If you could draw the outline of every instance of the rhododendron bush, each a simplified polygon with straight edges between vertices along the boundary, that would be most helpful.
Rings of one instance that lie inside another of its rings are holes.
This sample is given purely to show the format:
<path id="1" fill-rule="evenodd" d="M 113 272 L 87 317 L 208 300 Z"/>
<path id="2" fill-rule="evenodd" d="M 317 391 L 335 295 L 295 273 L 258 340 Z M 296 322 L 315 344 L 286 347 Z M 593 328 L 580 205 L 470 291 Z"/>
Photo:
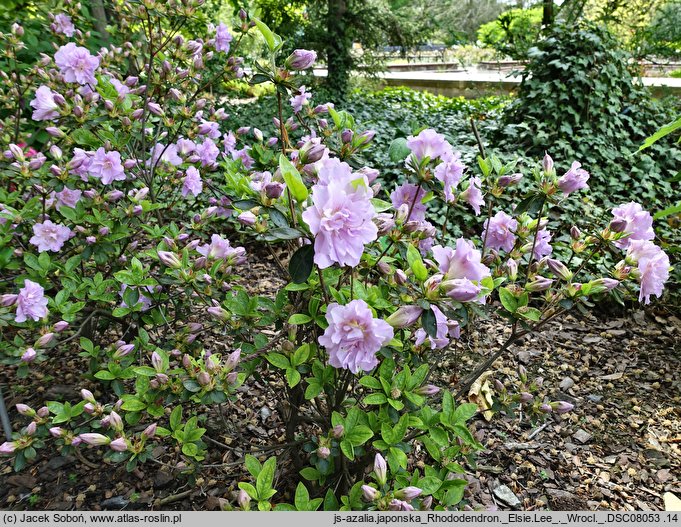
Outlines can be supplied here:
<path id="1" fill-rule="evenodd" d="M 3 98 L 10 108 L 21 93 L 28 103 L 4 115 L 0 229 L 0 358 L 6 370 L 27 378 L 33 370 L 80 357 L 80 399 L 17 405 L 22 425 L 0 449 L 20 470 L 35 460 L 39 449 L 64 454 L 91 448 L 106 463 L 122 463 L 130 470 L 153 460 L 180 474 L 197 474 L 214 442 L 204 426 L 210 414 L 236 411 L 223 403 L 249 396 L 249 385 L 257 379 L 269 386 L 281 404 L 289 466 L 277 467 L 275 457 L 245 455 L 239 497 L 224 508 L 407 510 L 456 507 L 463 495 L 465 468 L 482 446 L 466 425 L 479 406 L 461 402 L 470 387 L 518 339 L 572 309 L 585 310 L 614 290 L 636 291 L 643 304 L 662 294 L 670 260 L 655 243 L 651 216 L 637 203 L 624 203 L 598 228 L 575 226 L 563 233 L 548 212 L 563 201 L 588 190 L 589 168 L 570 158 L 553 161 L 548 154 L 534 166 L 518 167 L 481 152 L 477 166 L 467 166 L 442 132 L 424 127 L 390 146 L 392 155 L 403 161 L 404 183 L 391 189 L 380 184 L 381 167 L 361 166 L 359 153 L 371 147 L 375 131 L 357 129 L 350 113 L 314 99 L 314 89 L 301 85 L 297 72 L 311 67 L 317 56 L 303 49 L 281 58 L 281 38 L 243 12 L 236 21 L 214 21 L 205 35 L 183 35 L 183 22 L 195 15 L 201 1 L 117 3 L 121 23 L 134 42 L 89 50 L 75 4 L 48 20 L 54 49 L 17 77 L 4 73 Z M 432 358 L 489 315 L 508 321 L 509 340 L 454 389 L 431 383 Z M 256 128 L 228 129 L 229 104 L 210 95 L 213 84 L 245 76 L 253 83 L 273 82 L 278 92 L 277 134 L 269 138 Z M 518 385 L 494 384 L 502 404 L 520 406 L 532 418 L 570 411 L 570 403 L 546 399 L 523 371 Z M 289 284 L 270 297 L 248 294 L 238 274 L 267 252 L 277 258 Z M 480 221 L 465 227 L 471 238 L 453 239 L 427 221 L 431 200 L 474 211 Z M 253 63 L 239 57 L 240 42 L 256 38 L 265 42 L 268 59 Z M 17 25 L 3 37 L 3 59 L 7 65 L 22 44 L 22 27 Z M 276 470 L 286 471 L 288 486 L 272 487 Z M 612 267 L 597 267 L 594 257 L 609 253 Z"/>

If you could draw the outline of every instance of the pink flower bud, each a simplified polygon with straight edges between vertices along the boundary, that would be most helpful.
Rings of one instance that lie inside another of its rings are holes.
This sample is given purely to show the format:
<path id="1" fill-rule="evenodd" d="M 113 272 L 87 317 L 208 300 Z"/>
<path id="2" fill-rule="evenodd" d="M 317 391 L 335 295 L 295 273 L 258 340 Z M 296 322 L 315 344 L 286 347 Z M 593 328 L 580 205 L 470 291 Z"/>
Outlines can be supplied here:
<path id="1" fill-rule="evenodd" d="M 554 410 L 552 408 L 549 404 L 545 403 L 539 407 L 539 411 L 543 413 L 550 413 Z"/>
<path id="2" fill-rule="evenodd" d="M 32 348 L 27 348 L 27 349 L 23 354 L 21 358 L 22 363 L 23 362 L 30 363 L 34 361 L 37 355 L 37 352 Z"/>
<path id="3" fill-rule="evenodd" d="M 385 460 L 380 453 L 377 453 L 375 457 L 374 466 L 374 472 L 377 480 L 380 485 L 385 485 L 387 478 L 387 465 Z"/>
<path id="4" fill-rule="evenodd" d="M 334 438 L 339 439 L 344 436 L 344 429 L 343 425 L 340 424 L 335 426 L 331 429 L 331 434 Z"/>
<path id="5" fill-rule="evenodd" d="M 524 176 L 520 173 L 516 173 L 514 174 L 501 176 L 497 182 L 499 186 L 503 188 L 517 184 Z"/>
<path id="6" fill-rule="evenodd" d="M 361 488 L 363 496 L 366 501 L 371 502 L 375 501 L 380 496 L 380 492 L 375 488 L 368 485 L 362 485 Z"/>
<path id="7" fill-rule="evenodd" d="M 341 132 L 341 138 L 342 142 L 346 144 L 351 142 L 351 141 L 353 137 L 354 133 L 351 129 L 346 129 Z"/>
<path id="8" fill-rule="evenodd" d="M 265 185 L 265 193 L 268 198 L 272 199 L 276 199 L 280 197 L 284 190 L 285 186 L 283 183 L 277 182 L 272 182 Z"/>
<path id="9" fill-rule="evenodd" d="M 205 371 L 200 373 L 197 377 L 197 381 L 201 386 L 205 386 L 209 384 L 211 382 L 211 378 L 209 374 Z"/>
<path id="10" fill-rule="evenodd" d="M 557 276 L 566 281 L 572 280 L 573 273 L 561 262 L 557 260 L 549 258 L 547 261 L 548 266 L 552 273 Z"/>
<path id="11" fill-rule="evenodd" d="M 82 441 L 89 445 L 98 446 L 107 445 L 111 443 L 111 439 L 104 435 L 97 433 L 83 433 L 78 436 Z"/>
<path id="12" fill-rule="evenodd" d="M 396 328 L 405 328 L 415 323 L 422 314 L 423 310 L 420 306 L 412 305 L 404 306 L 400 308 L 386 319 L 387 323 Z"/>
<path id="13" fill-rule="evenodd" d="M 48 134 L 53 137 L 60 138 L 66 137 L 66 134 L 60 129 L 56 127 L 48 127 L 45 129 Z"/>
<path id="14" fill-rule="evenodd" d="M 93 394 L 89 390 L 85 389 L 81 389 L 81 392 L 80 392 L 82 399 L 86 401 L 91 403 L 95 403 L 96 401 Z"/>
<path id="15" fill-rule="evenodd" d="M 622 218 L 615 218 L 610 222 L 609 227 L 611 231 L 616 233 L 620 233 L 624 232 L 627 227 L 627 220 Z"/>
<path id="16" fill-rule="evenodd" d="M 18 299 L 18 295 L 14 294 L 4 294 L 0 296 L 0 306 L 3 307 L 9 307 L 13 305 L 17 300 Z"/>
<path id="17" fill-rule="evenodd" d="M 229 355 L 225 364 L 225 368 L 229 371 L 235 369 L 238 364 L 240 360 L 241 355 L 241 351 L 242 350 L 238 349 Z"/>
<path id="18" fill-rule="evenodd" d="M 215 318 L 215 319 L 225 321 L 229 319 L 229 312 L 220 307 L 214 306 L 207 309 L 208 314 Z"/>
<path id="19" fill-rule="evenodd" d="M 35 415 L 35 411 L 27 405 L 25 404 L 20 403 L 15 405 L 18 412 L 22 415 L 31 417 Z"/>
<path id="20" fill-rule="evenodd" d="M 178 269 L 182 267 L 182 264 L 178 256 L 173 253 L 166 251 L 158 251 L 157 253 L 160 260 L 164 265 L 173 269 Z"/>
<path id="21" fill-rule="evenodd" d="M 417 497 L 423 492 L 420 488 L 412 486 L 408 486 L 394 493 L 395 497 L 399 499 L 411 501 L 413 499 Z"/>
<path id="22" fill-rule="evenodd" d="M 554 410 L 559 414 L 563 414 L 571 411 L 574 409 L 574 405 L 568 402 L 564 401 L 559 401 L 557 402 L 551 404 L 551 405 Z"/>
<path id="23" fill-rule="evenodd" d="M 432 496 L 427 496 L 427 497 L 423 499 L 420 505 L 420 509 L 423 510 L 430 510 L 432 506 L 433 498 Z"/>
<path id="24" fill-rule="evenodd" d="M 436 395 L 440 390 L 440 388 L 434 385 L 430 384 L 426 385 L 418 388 L 415 392 L 416 393 L 421 395 L 428 396 Z"/>
<path id="25" fill-rule="evenodd" d="M 62 320 L 54 324 L 53 329 L 56 333 L 58 333 L 62 332 L 68 328 L 69 327 L 69 323 L 65 321 Z"/>
<path id="26" fill-rule="evenodd" d="M 49 432 L 53 437 L 58 438 L 62 436 L 64 432 L 62 428 L 58 427 L 50 427 Z"/>
<path id="27" fill-rule="evenodd" d="M 287 69 L 302 70 L 309 68 L 313 65 L 317 57 L 317 55 L 315 51 L 301 49 L 297 49 L 285 60 L 285 66 Z"/>
<path id="28" fill-rule="evenodd" d="M 522 392 L 519 396 L 519 402 L 526 404 L 531 402 L 534 400 L 534 396 L 531 394 L 526 392 Z"/>
<path id="29" fill-rule="evenodd" d="M 242 489 L 241 489 L 238 494 L 237 501 L 238 505 L 244 510 L 248 510 L 250 507 L 250 503 L 251 499 L 249 495 Z"/>
<path id="30" fill-rule="evenodd" d="M 127 450 L 128 448 L 126 440 L 121 437 L 109 443 L 109 447 L 113 450 L 119 452 L 123 452 Z"/>
<path id="31" fill-rule="evenodd" d="M 255 224 L 257 219 L 255 215 L 251 212 L 249 211 L 245 211 L 240 214 L 237 218 L 240 223 L 245 226 L 251 226 Z"/>
<path id="32" fill-rule="evenodd" d="M 545 155 L 542 162 L 542 168 L 545 174 L 547 174 L 547 175 L 553 171 L 554 165 L 553 159 L 550 157 L 548 153 L 545 153 Z"/>
<path id="33" fill-rule="evenodd" d="M 395 282 L 399 285 L 405 285 L 408 281 L 406 273 L 402 270 L 401 269 L 397 269 L 394 276 Z"/>
<path id="34" fill-rule="evenodd" d="M 16 442 L 5 442 L 1 444 L 0 445 L 0 454 L 13 454 L 16 450 Z"/>
<path id="35" fill-rule="evenodd" d="M 157 423 L 153 423 L 147 427 L 142 433 L 141 435 L 143 438 L 150 439 L 154 437 L 156 433 L 157 427 Z"/>
<path id="36" fill-rule="evenodd" d="M 331 453 L 329 448 L 325 446 L 322 446 L 317 449 L 316 453 L 319 458 L 324 459 L 328 459 Z"/>
<path id="37" fill-rule="evenodd" d="M 123 429 L 124 425 L 121 417 L 117 412 L 113 411 L 112 410 L 109 416 L 109 426 L 110 426 L 115 430 L 119 431 Z"/>
<path id="38" fill-rule="evenodd" d="M 532 282 L 527 283 L 525 287 L 528 291 L 535 292 L 539 292 L 544 291 L 550 288 L 553 284 L 553 280 L 541 276 L 537 276 Z"/>
<path id="39" fill-rule="evenodd" d="M 43 418 L 47 417 L 49 414 L 49 408 L 46 406 L 42 406 L 42 407 L 38 409 L 36 413 L 37 413 L 38 417 Z"/>

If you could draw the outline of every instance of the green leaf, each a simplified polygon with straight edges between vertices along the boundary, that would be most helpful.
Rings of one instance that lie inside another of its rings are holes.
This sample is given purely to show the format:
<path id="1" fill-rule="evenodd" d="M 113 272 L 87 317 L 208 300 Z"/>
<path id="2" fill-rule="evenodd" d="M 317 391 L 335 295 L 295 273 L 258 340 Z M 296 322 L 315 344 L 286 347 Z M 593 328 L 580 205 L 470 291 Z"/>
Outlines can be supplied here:
<path id="1" fill-rule="evenodd" d="M 279 167 L 286 184 L 287 188 L 294 198 L 300 203 L 304 202 L 308 196 L 308 190 L 303 182 L 300 174 L 294 165 L 289 161 L 287 157 L 280 153 L 279 160 Z"/>
<path id="2" fill-rule="evenodd" d="M 525 307 L 517 312 L 523 317 L 533 321 L 539 321 L 541 318 L 541 312 L 539 309 L 530 307 Z"/>
<path id="3" fill-rule="evenodd" d="M 262 464 L 254 456 L 250 454 L 246 454 L 245 459 L 245 465 L 250 474 L 256 479 L 260 473 L 262 469 Z"/>
<path id="4" fill-rule="evenodd" d="M 407 245 L 407 261 L 414 275 L 418 280 L 422 281 L 426 279 L 428 275 L 427 269 L 423 263 L 421 256 L 418 250 L 412 245 Z"/>
<path id="5" fill-rule="evenodd" d="M 281 354 L 272 352 L 267 354 L 266 357 L 267 361 L 276 367 L 282 369 L 287 369 L 291 367 L 289 359 L 285 356 Z"/>
<path id="6" fill-rule="evenodd" d="M 258 495 L 261 499 L 272 489 L 272 485 L 274 478 L 276 466 L 276 457 L 273 457 L 266 460 L 263 467 L 256 479 L 256 488 Z"/>
<path id="7" fill-rule="evenodd" d="M 363 399 L 363 403 L 369 405 L 378 405 L 387 403 L 387 398 L 385 394 L 381 393 L 375 393 L 369 395 Z"/>
<path id="8" fill-rule="evenodd" d="M 674 121 L 666 125 L 661 128 L 651 136 L 645 139 L 644 143 L 639 147 L 638 152 L 639 152 L 651 146 L 657 141 L 668 135 L 672 133 L 681 127 L 681 116 Z"/>
<path id="9" fill-rule="evenodd" d="M 110 372 L 106 370 L 102 370 L 95 373 L 95 377 L 101 380 L 105 380 L 109 381 L 117 379 L 116 378 L 116 376 Z"/>
<path id="10" fill-rule="evenodd" d="M 122 409 L 133 412 L 140 411 L 146 408 L 147 404 L 136 398 L 131 398 L 124 401 Z"/>
<path id="11" fill-rule="evenodd" d="M 288 323 L 292 325 L 300 325 L 308 323 L 313 319 L 308 315 L 304 314 L 294 314 L 288 319 Z"/>
<path id="12" fill-rule="evenodd" d="M 310 498 L 308 490 L 302 482 L 299 482 L 296 489 L 294 501 L 295 506 L 298 511 L 304 511 L 308 510 L 309 500 Z"/>
<path id="13" fill-rule="evenodd" d="M 374 207 L 375 211 L 378 213 L 383 212 L 392 208 L 393 207 L 391 203 L 385 201 L 377 198 L 371 198 L 371 202 Z"/>
<path id="14" fill-rule="evenodd" d="M 342 441 L 341 440 L 340 446 L 341 450 L 346 457 L 351 460 L 355 459 L 354 458 L 354 448 L 351 442 L 346 439 Z"/>
<path id="15" fill-rule="evenodd" d="M 76 144 L 83 146 L 90 146 L 94 148 L 101 146 L 101 141 L 90 131 L 84 128 L 80 128 L 71 132 L 70 136 Z"/>
<path id="16" fill-rule="evenodd" d="M 265 235 L 265 240 L 291 240 L 300 238 L 304 236 L 304 233 L 298 229 L 293 228 L 289 227 L 277 227 L 279 228 L 270 229 Z"/>
<path id="17" fill-rule="evenodd" d="M 256 18 L 251 18 L 263 36 L 268 47 L 270 51 L 274 53 L 279 50 L 282 44 L 282 40 L 280 36 L 274 33 L 265 23 L 260 20 Z"/>
<path id="18" fill-rule="evenodd" d="M 173 431 L 177 430 L 179 428 L 182 417 L 182 407 L 180 406 L 175 407 L 171 413 L 169 421 L 170 426 Z"/>
<path id="19" fill-rule="evenodd" d="M 404 160 L 411 152 L 407 145 L 407 140 L 403 137 L 399 137 L 392 141 L 389 147 L 388 154 L 390 159 L 393 163 L 397 163 Z"/>
<path id="20" fill-rule="evenodd" d="M 289 273 L 293 282 L 297 284 L 305 283 L 312 272 L 314 263 L 314 244 L 309 244 L 301 247 L 293 254 L 289 263 Z"/>
<path id="21" fill-rule="evenodd" d="M 300 473 L 302 477 L 309 481 L 316 481 L 319 479 L 320 475 L 319 471 L 316 469 L 312 467 L 306 467 L 301 470 Z"/>
<path id="22" fill-rule="evenodd" d="M 239 481 L 238 486 L 240 489 L 245 491 L 252 499 L 256 500 L 258 499 L 258 495 L 257 491 L 254 486 L 249 483 L 245 482 L 240 482 Z"/>
<path id="23" fill-rule="evenodd" d="M 379 380 L 374 377 L 368 376 L 364 376 L 359 380 L 359 384 L 365 387 L 370 388 L 376 390 L 381 390 L 382 386 Z"/>
<path id="24" fill-rule="evenodd" d="M 363 444 L 370 439 L 374 435 L 371 429 L 364 425 L 358 425 L 354 427 L 346 434 L 345 439 L 351 442 L 354 446 L 358 446 Z"/>
<path id="25" fill-rule="evenodd" d="M 453 422 L 463 424 L 471 418 L 477 413 L 478 409 L 477 405 L 472 403 L 465 403 L 457 407 L 453 414 L 452 419 Z"/>
<path id="26" fill-rule="evenodd" d="M 292 368 L 288 368 L 286 371 L 286 376 L 288 384 L 291 388 L 295 386 L 301 381 L 301 377 L 300 373 L 296 369 Z"/>
<path id="27" fill-rule="evenodd" d="M 422 312 L 421 317 L 421 323 L 424 329 L 428 336 L 432 338 L 436 338 L 437 334 L 437 324 L 435 315 L 431 308 Z"/>
<path id="28" fill-rule="evenodd" d="M 656 220 L 672 215 L 676 214 L 681 213 L 681 201 L 675 205 L 668 207 L 655 213 L 652 219 Z"/>
<path id="29" fill-rule="evenodd" d="M 518 308 L 518 304 L 514 294 L 506 287 L 499 288 L 499 294 L 500 300 L 505 309 L 511 313 L 515 313 Z"/>

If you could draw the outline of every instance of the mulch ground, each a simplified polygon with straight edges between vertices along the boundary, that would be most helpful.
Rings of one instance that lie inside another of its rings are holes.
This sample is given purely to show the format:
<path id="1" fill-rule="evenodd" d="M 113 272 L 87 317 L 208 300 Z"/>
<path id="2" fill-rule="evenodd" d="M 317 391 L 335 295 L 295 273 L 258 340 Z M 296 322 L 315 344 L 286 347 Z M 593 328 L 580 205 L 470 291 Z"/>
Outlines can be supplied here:
<path id="1" fill-rule="evenodd" d="M 532 378 L 543 377 L 540 396 L 575 403 L 575 410 L 562 416 L 550 415 L 544 422 L 531 423 L 526 416 L 498 414 L 489 421 L 478 415 L 471 425 L 485 447 L 467 473 L 466 508 L 533 510 L 663 510 L 662 495 L 667 491 L 681 496 L 681 320 L 670 311 L 659 310 L 617 312 L 586 319 L 567 317 L 551 324 L 540 334 L 527 336 L 491 367 L 494 377 L 507 384 L 517 379 L 518 366 L 522 364 Z M 281 379 L 249 380 L 236 401 L 224 404 L 220 412 L 208 415 L 209 454 L 201 473 L 190 477 L 168 469 L 180 460 L 179 454 L 162 446 L 157 448 L 158 463 L 148 463 L 128 474 L 122 466 L 104 465 L 94 450 L 83 447 L 76 457 L 59 457 L 41 450 L 35 463 L 16 475 L 7 459 L 0 460 L 0 509 L 72 510 L 141 509 L 214 510 L 234 500 L 238 482 L 246 480 L 242 463 L 245 445 L 261 446 L 260 454 L 278 453 L 283 488 L 287 469 L 286 450 L 267 450 L 269 446 L 284 443 L 283 409 L 277 395 L 284 388 Z M 504 341 L 507 330 L 499 322 L 483 321 L 446 352 L 434 354 L 434 384 L 456 390 L 456 382 Z M 38 407 L 41 401 L 58 398 L 77 401 L 79 359 L 60 359 L 40 364 L 29 379 L 16 382 L 11 370 L 0 373 L 14 385 L 5 398 L 9 406 L 22 401 Z M 243 283 L 255 294 L 267 294 L 282 284 L 269 256 L 263 255 L 248 265 Z M 27 424 L 11 409 L 15 427 Z"/>

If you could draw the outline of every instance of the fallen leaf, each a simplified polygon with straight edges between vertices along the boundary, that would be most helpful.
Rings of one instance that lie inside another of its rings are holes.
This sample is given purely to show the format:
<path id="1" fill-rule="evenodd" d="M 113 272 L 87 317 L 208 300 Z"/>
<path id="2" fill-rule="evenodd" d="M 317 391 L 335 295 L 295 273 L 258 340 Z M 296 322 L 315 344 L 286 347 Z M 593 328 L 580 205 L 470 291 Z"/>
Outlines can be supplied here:
<path id="1" fill-rule="evenodd" d="M 621 372 L 617 372 L 619 373 L 608 374 L 610 375 L 601 376 L 600 379 L 605 380 L 616 380 L 622 378 L 624 374 Z"/>
<path id="2" fill-rule="evenodd" d="M 471 387 L 468 394 L 469 401 L 477 405 L 486 421 L 490 421 L 494 415 L 491 409 L 493 405 L 493 391 L 488 380 L 492 373 L 490 370 L 481 375 Z"/>

